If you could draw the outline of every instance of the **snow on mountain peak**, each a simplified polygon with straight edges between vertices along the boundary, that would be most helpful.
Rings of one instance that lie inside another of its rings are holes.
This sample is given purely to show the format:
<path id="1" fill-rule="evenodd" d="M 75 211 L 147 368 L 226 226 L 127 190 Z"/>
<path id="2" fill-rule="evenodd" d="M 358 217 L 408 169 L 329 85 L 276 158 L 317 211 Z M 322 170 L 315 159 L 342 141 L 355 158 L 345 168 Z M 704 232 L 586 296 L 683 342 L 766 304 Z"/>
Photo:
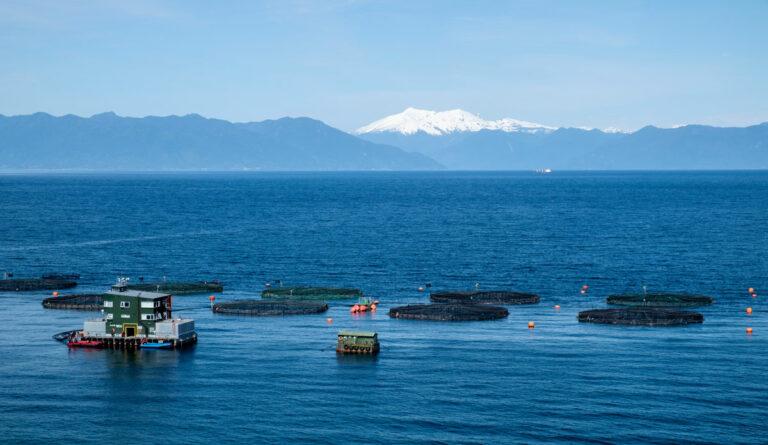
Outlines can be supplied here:
<path id="1" fill-rule="evenodd" d="M 508 118 L 492 121 L 487 121 L 472 113 L 459 109 L 438 112 L 410 107 L 400 113 L 388 116 L 358 129 L 355 133 L 360 134 L 383 132 L 394 132 L 409 135 L 420 131 L 428 134 L 437 136 L 455 132 L 474 132 L 482 130 L 498 130 L 508 132 L 528 132 L 551 131 L 557 128 L 529 122 Z"/>

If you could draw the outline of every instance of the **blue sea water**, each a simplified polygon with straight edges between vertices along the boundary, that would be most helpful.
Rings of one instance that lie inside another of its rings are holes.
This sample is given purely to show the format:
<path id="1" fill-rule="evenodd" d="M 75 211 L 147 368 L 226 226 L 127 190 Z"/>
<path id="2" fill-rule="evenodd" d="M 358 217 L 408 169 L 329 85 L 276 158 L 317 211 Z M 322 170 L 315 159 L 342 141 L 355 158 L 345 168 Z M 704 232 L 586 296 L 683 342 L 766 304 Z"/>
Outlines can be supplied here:
<path id="1" fill-rule="evenodd" d="M 103 290 L 121 275 L 180 280 L 218 278 L 227 285 L 216 301 L 257 297 L 265 281 L 279 279 L 287 283 L 357 286 L 383 302 L 375 315 L 351 316 L 346 303 L 333 303 L 327 315 L 253 318 L 212 315 L 206 295 L 176 297 L 175 313 L 196 319 L 200 341 L 192 350 L 134 352 L 70 350 L 50 338 L 53 333 L 76 328 L 93 313 L 42 309 L 45 292 L 0 293 L 0 442 L 147 443 L 576 443 L 768 443 L 768 172 L 560 173 L 440 173 L 352 173 L 36 175 L 0 175 L 0 268 L 25 277 L 49 271 L 78 272 L 84 277 L 78 291 Z M 609 292 L 641 290 L 644 284 L 651 290 L 681 290 L 714 295 L 717 304 L 701 310 L 706 319 L 703 325 L 675 328 L 631 328 L 577 323 L 579 310 L 602 307 Z M 540 293 L 541 305 L 510 308 L 510 317 L 499 321 L 448 323 L 388 319 L 389 307 L 429 300 L 416 289 L 427 281 L 439 289 L 510 288 Z M 336 357 L 335 334 L 344 327 L 378 331 L 383 346 L 378 358 Z M 758 288 L 758 298 L 747 295 L 748 286 Z M 587 296 L 578 292 L 584 283 L 591 287 Z"/>

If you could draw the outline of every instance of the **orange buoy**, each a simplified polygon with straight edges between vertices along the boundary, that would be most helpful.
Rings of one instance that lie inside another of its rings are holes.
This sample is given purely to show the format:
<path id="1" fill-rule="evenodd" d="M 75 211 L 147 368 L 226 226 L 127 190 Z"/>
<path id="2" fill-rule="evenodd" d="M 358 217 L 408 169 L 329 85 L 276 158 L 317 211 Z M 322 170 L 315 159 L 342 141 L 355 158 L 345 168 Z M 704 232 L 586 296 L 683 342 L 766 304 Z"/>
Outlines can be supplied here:
<path id="1" fill-rule="evenodd" d="M 751 327 L 747 327 L 749 328 L 746 328 L 746 332 L 749 336 L 750 335 L 753 333 L 753 329 Z"/>
<path id="2" fill-rule="evenodd" d="M 54 291 L 52 294 L 54 298 L 59 296 L 59 292 L 58 291 Z"/>
<path id="3" fill-rule="evenodd" d="M 330 318 L 330 317 L 326 319 L 327 324 L 332 324 L 333 322 L 333 318 Z"/>
<path id="4" fill-rule="evenodd" d="M 529 321 L 528 324 L 528 328 L 530 329 L 534 329 L 535 327 L 535 323 L 533 321 Z"/>
<path id="5" fill-rule="evenodd" d="M 751 307 L 747 307 L 746 309 L 746 313 L 749 315 L 750 313 L 751 315 L 753 311 Z"/>
<path id="6" fill-rule="evenodd" d="M 748 293 L 752 294 L 755 293 L 755 289 L 751 287 L 748 289 Z"/>
<path id="7" fill-rule="evenodd" d="M 212 295 L 210 297 L 209 295 L 209 300 L 211 301 L 215 301 L 215 297 L 216 296 Z"/>

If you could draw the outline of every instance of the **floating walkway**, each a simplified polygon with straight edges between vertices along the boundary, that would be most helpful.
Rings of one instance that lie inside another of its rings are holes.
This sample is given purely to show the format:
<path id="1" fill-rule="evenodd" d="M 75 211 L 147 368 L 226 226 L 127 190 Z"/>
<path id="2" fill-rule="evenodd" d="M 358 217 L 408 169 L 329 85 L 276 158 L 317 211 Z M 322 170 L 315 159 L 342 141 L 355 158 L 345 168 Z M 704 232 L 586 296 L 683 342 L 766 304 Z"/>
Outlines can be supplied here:
<path id="1" fill-rule="evenodd" d="M 215 304 L 212 309 L 214 313 L 234 315 L 263 316 L 274 316 L 297 315 L 315 314 L 322 313 L 328 310 L 328 306 L 325 302 L 303 301 L 276 301 L 254 300 L 238 300 L 234 301 Z"/>
<path id="2" fill-rule="evenodd" d="M 292 300 L 339 300 L 356 299 L 362 297 L 363 293 L 360 289 L 354 288 L 311 287 L 282 287 L 272 288 L 263 289 L 261 294 L 262 298 L 269 299 Z"/>
<path id="3" fill-rule="evenodd" d="M 420 320 L 447 321 L 470 321 L 491 320 L 500 319 L 508 316 L 509 312 L 506 308 L 488 305 L 468 304 L 439 303 L 437 304 L 421 304 L 402 306 L 390 309 L 389 316 L 393 318 Z"/>
<path id="4" fill-rule="evenodd" d="M 50 297 L 43 299 L 42 304 L 43 308 L 52 309 L 83 310 L 88 311 L 97 311 L 103 309 L 104 295 L 102 294 L 75 294 L 71 295 L 66 295 L 55 297 Z"/>
<path id="5" fill-rule="evenodd" d="M 688 311 L 677 311 L 668 309 L 645 307 L 630 307 L 632 308 L 610 309 L 598 309 L 583 311 L 579 313 L 577 318 L 579 322 L 588 323 L 640 326 L 681 326 L 691 324 L 698 324 L 703 323 L 704 319 L 703 315 L 699 313 Z"/>
<path id="6" fill-rule="evenodd" d="M 692 307 L 710 305 L 714 303 L 714 299 L 708 296 L 682 293 L 675 293 L 657 292 L 659 293 L 636 294 L 635 293 L 610 295 L 607 299 L 607 303 L 612 305 L 631 306 L 666 307 Z"/>
<path id="7" fill-rule="evenodd" d="M 499 290 L 489 290 L 487 291 L 454 291 L 434 292 L 430 294 L 430 300 L 435 303 L 493 304 L 508 305 L 537 304 L 540 302 L 540 298 L 537 294 Z"/>

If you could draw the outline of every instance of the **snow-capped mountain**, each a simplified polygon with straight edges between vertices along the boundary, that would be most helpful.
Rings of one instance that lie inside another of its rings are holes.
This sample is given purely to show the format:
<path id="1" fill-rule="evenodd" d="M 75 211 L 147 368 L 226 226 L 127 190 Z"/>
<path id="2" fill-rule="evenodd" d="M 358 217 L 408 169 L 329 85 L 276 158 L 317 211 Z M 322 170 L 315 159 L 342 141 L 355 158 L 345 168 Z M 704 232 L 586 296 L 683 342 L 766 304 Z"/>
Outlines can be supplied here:
<path id="1" fill-rule="evenodd" d="M 497 120 L 485 120 L 474 114 L 460 109 L 439 112 L 412 108 L 408 108 L 402 112 L 388 116 L 358 129 L 354 132 L 360 135 L 364 134 L 390 132 L 410 135 L 422 132 L 430 135 L 437 136 L 458 132 L 476 132 L 482 130 L 494 130 L 508 132 L 536 133 L 553 131 L 557 128 L 535 123 L 508 118 Z"/>

